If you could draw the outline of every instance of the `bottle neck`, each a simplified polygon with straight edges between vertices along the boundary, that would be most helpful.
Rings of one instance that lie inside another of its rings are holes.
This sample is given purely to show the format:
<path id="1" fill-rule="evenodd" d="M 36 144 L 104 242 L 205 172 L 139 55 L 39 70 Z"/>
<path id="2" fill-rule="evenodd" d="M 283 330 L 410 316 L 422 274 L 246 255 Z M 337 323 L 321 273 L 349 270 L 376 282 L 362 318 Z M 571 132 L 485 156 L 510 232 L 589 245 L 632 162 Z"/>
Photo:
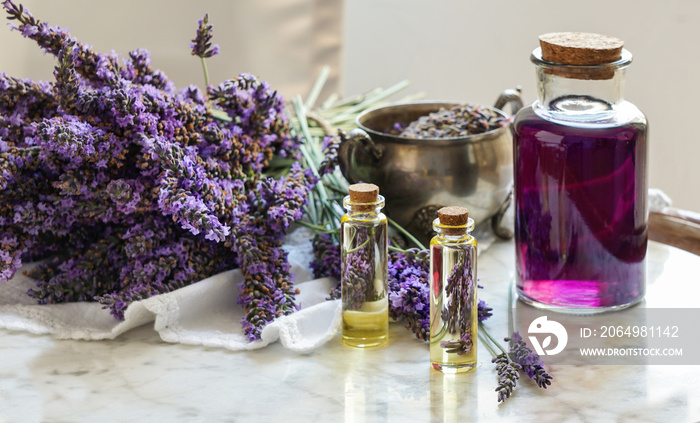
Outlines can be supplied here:
<path id="1" fill-rule="evenodd" d="M 378 216 L 385 205 L 385 200 L 383 196 L 379 195 L 377 201 L 369 203 L 359 203 L 351 201 L 350 196 L 346 196 L 343 201 L 343 205 L 346 210 L 347 215 L 353 217 L 369 218 Z"/>
<path id="2" fill-rule="evenodd" d="M 566 65 L 549 62 L 542 60 L 540 49 L 536 49 L 531 56 L 531 60 L 537 67 L 537 85 L 538 99 L 534 106 L 535 111 L 542 116 L 558 120 L 585 122 L 591 122 L 608 120 L 617 113 L 618 107 L 624 100 L 625 69 L 631 62 L 631 54 L 624 49 L 622 57 L 619 61 L 603 65 L 583 66 Z"/>
<path id="3" fill-rule="evenodd" d="M 433 228 L 436 233 L 437 238 L 443 242 L 455 243 L 468 241 L 472 238 L 471 233 L 474 228 L 474 222 L 472 218 L 468 218 L 468 224 L 461 226 L 450 226 L 441 224 L 439 219 L 435 219 L 433 223 Z"/>

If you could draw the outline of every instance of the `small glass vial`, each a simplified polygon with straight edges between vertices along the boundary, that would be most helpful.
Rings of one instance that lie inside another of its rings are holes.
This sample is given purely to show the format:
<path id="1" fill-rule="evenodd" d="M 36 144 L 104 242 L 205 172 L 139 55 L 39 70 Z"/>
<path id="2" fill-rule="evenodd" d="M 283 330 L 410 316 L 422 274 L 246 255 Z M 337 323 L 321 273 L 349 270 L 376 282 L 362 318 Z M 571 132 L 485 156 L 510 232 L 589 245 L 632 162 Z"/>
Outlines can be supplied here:
<path id="1" fill-rule="evenodd" d="M 343 201 L 346 213 L 341 220 L 341 266 L 342 328 L 343 345 L 363 348 L 387 345 L 389 324 L 388 311 L 388 247 L 387 218 L 381 211 L 385 203 L 384 197 L 380 195 L 378 187 L 372 184 L 359 183 L 349 186 L 349 194 Z"/>
<path id="2" fill-rule="evenodd" d="M 475 222 L 470 218 L 468 209 L 461 207 L 443 207 L 438 212 L 438 218 L 434 220 L 433 227 L 436 233 L 430 243 L 430 357 L 432 368 L 443 373 L 462 373 L 471 371 L 476 367 L 477 351 L 477 323 L 476 272 L 477 268 L 476 255 L 477 241 L 471 234 Z"/>
<path id="3" fill-rule="evenodd" d="M 602 35 L 583 33 L 553 33 L 540 36 L 540 47 L 532 51 L 531 60 L 537 67 L 538 100 L 518 112 L 513 122 L 516 271 L 516 286 L 521 300 L 537 307 L 578 314 L 590 314 L 625 308 L 639 302 L 645 294 L 645 263 L 648 225 L 647 184 L 648 127 L 645 115 L 623 97 L 625 70 L 632 61 L 632 55 L 624 49 L 622 40 Z"/>

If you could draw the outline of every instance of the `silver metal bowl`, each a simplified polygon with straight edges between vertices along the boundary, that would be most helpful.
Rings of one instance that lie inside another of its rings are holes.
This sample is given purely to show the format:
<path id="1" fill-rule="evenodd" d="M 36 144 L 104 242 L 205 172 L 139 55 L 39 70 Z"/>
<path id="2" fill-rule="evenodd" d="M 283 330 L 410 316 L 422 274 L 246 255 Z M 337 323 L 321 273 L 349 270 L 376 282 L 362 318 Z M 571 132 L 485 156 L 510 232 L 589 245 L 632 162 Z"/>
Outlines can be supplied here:
<path id="1" fill-rule="evenodd" d="M 513 172 L 512 138 L 510 124 L 481 134 L 452 138 L 430 139 L 413 139 L 389 134 L 395 123 L 407 124 L 441 108 L 450 108 L 458 103 L 434 102 L 417 102 L 377 108 L 363 112 L 357 118 L 358 129 L 352 130 L 339 146 L 339 164 L 344 177 L 352 183 L 367 182 L 376 184 L 385 198 L 387 215 L 422 240 L 432 237 L 432 223 L 439 208 L 446 206 L 464 206 L 470 210 L 470 215 L 477 224 L 490 218 L 497 234 L 503 237 L 511 236 L 507 231 L 500 229 L 500 220 L 510 201 Z M 501 108 L 511 102 L 511 111 L 516 111 L 523 106 L 519 90 L 505 90 L 491 110 L 507 118 Z"/>

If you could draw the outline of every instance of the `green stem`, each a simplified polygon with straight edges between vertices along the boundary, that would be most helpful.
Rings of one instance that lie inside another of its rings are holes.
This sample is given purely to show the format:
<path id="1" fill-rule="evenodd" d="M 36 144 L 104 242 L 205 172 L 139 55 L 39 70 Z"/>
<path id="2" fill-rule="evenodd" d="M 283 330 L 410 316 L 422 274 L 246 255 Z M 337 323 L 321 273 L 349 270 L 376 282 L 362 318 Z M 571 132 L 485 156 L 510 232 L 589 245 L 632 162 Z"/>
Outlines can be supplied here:
<path id="1" fill-rule="evenodd" d="M 404 80 L 385 90 L 376 90 L 368 94 L 363 100 L 341 113 L 331 120 L 331 123 L 334 124 L 342 120 L 348 116 L 368 108 L 372 105 L 392 95 L 408 86 L 408 81 Z"/>
<path id="2" fill-rule="evenodd" d="M 337 233 L 339 229 L 333 228 L 335 229 L 329 229 L 323 226 L 312 224 L 311 223 L 300 220 L 299 220 L 295 222 L 302 226 L 307 227 L 314 230 L 314 231 L 324 233 Z"/>
<path id="3" fill-rule="evenodd" d="M 424 259 L 427 259 L 427 257 L 422 257 L 417 253 L 413 251 L 401 249 L 401 248 L 393 246 L 388 246 L 389 251 L 392 251 L 405 254 Z"/>
<path id="4" fill-rule="evenodd" d="M 481 340 L 483 345 L 485 346 L 492 356 L 492 357 L 496 357 L 497 355 L 488 339 L 484 337 L 482 333 L 480 331 L 478 334 L 478 338 Z"/>
<path id="5" fill-rule="evenodd" d="M 369 243 L 371 238 L 369 236 L 363 243 L 351 249 L 346 251 L 347 254 L 353 253 L 363 248 Z"/>
<path id="6" fill-rule="evenodd" d="M 388 217 L 388 222 L 417 246 L 421 249 L 424 250 L 427 248 L 411 234 L 397 223 L 391 219 L 389 218 Z"/>
<path id="7" fill-rule="evenodd" d="M 482 333 L 490 339 L 492 343 L 496 346 L 505 354 L 508 359 L 509 363 L 511 360 L 509 356 L 507 351 L 502 347 L 500 343 L 493 338 L 483 324 L 480 321 L 479 325 L 480 333 Z"/>
<path id="8" fill-rule="evenodd" d="M 330 66 L 324 66 L 321 70 L 307 98 L 305 105 L 305 110 L 311 110 L 319 95 L 325 83 L 330 72 Z"/>
<path id="9" fill-rule="evenodd" d="M 312 142 L 312 138 L 308 133 L 308 126 L 301 101 L 301 99 L 297 97 L 292 100 L 292 104 L 294 108 L 301 131 L 306 141 L 300 146 L 300 150 L 308 166 L 316 177 L 320 179 L 320 177 L 316 165 L 313 160 L 310 153 L 306 148 L 306 144 Z M 326 203 L 328 196 L 323 184 L 317 184 L 317 186 L 321 202 Z"/>
<path id="10" fill-rule="evenodd" d="M 515 329 L 513 311 L 514 306 L 513 301 L 513 286 L 509 286 L 508 299 L 508 317 L 509 333 L 512 335 L 515 331 Z"/>
<path id="11" fill-rule="evenodd" d="M 201 57 L 201 61 L 203 69 L 204 76 L 205 82 L 205 93 L 206 99 L 208 102 L 208 89 L 210 82 L 207 65 L 204 57 Z"/>

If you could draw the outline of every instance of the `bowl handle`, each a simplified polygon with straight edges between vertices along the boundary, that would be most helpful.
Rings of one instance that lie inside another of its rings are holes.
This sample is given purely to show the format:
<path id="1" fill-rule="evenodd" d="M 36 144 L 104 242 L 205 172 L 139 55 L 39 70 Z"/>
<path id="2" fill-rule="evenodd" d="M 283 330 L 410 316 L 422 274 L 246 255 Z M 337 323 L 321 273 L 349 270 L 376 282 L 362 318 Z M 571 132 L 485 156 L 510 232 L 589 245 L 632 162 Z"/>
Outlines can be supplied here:
<path id="1" fill-rule="evenodd" d="M 513 115 L 523 107 L 523 103 L 521 95 L 521 87 L 517 87 L 514 89 L 507 89 L 502 92 L 494 104 L 494 108 L 501 110 L 507 105 L 510 104 L 511 115 Z"/>
<path id="2" fill-rule="evenodd" d="M 353 161 L 354 152 L 358 145 L 366 151 L 370 153 L 375 160 L 379 160 L 382 156 L 384 151 L 384 146 L 374 143 L 368 134 L 363 130 L 359 128 L 355 128 L 349 132 L 347 136 L 342 132 L 340 136 L 341 141 L 338 150 L 339 167 L 345 178 L 351 183 L 355 183 L 360 182 L 360 178 L 357 176 L 353 167 L 354 159 Z M 367 183 L 372 181 L 363 181 Z"/>

